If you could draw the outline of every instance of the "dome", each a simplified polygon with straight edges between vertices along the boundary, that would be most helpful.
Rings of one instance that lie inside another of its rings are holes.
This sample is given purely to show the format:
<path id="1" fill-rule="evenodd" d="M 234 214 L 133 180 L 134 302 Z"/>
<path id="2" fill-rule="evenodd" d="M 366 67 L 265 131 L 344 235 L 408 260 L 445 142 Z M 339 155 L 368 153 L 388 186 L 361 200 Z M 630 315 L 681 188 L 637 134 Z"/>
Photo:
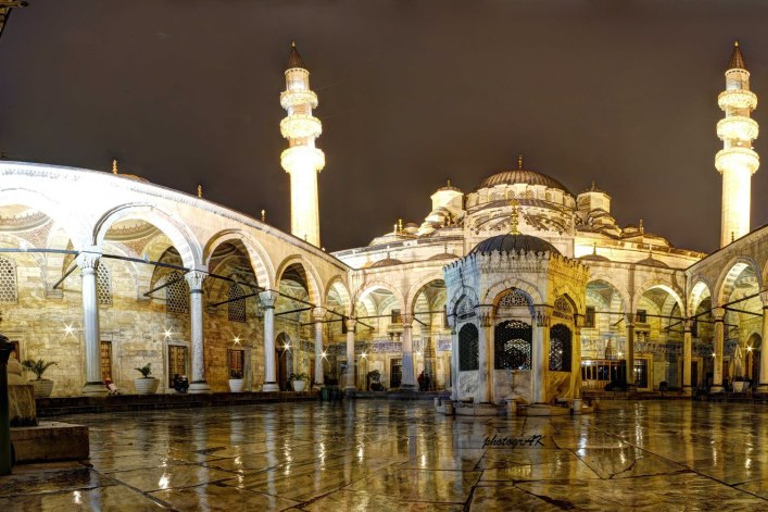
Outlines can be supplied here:
<path id="1" fill-rule="evenodd" d="M 399 260 L 389 257 L 386 258 L 378 261 L 377 261 L 370 266 L 370 268 L 384 267 L 385 266 L 402 264 L 403 262 Z"/>
<path id="2" fill-rule="evenodd" d="M 655 259 L 651 253 L 647 258 L 636 262 L 637 264 L 651 266 L 661 268 L 668 268 L 667 264 L 657 259 Z"/>
<path id="3" fill-rule="evenodd" d="M 551 188 L 561 190 L 570 195 L 573 195 L 562 183 L 544 174 L 533 171 L 521 169 L 505 171 L 493 175 L 487 178 L 480 184 L 479 189 L 492 187 L 498 185 L 511 185 L 518 184 L 541 185 Z"/>
<path id="4" fill-rule="evenodd" d="M 552 244 L 540 238 L 534 236 L 521 234 L 506 234 L 492 237 L 482 241 L 469 253 L 486 253 L 494 251 L 506 252 L 506 253 L 523 251 L 530 252 L 543 252 L 548 251 L 555 254 L 562 254 Z"/>
<path id="5" fill-rule="evenodd" d="M 432 256 L 428 258 L 428 261 L 448 260 L 459 259 L 457 258 L 459 257 L 454 254 L 446 253 L 441 253 Z"/>
<path id="6" fill-rule="evenodd" d="M 607 257 L 591 253 L 587 255 L 579 257 L 578 259 L 584 261 L 597 261 L 608 262 L 610 261 Z"/>

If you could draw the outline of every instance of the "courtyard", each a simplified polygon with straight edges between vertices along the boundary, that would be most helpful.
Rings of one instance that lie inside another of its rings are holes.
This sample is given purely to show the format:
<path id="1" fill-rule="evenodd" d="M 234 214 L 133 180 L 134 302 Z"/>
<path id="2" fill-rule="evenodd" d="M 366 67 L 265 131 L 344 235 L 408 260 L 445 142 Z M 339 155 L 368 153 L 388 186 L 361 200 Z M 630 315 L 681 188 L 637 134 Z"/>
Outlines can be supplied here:
<path id="1" fill-rule="evenodd" d="M 0 477 L 0 511 L 131 510 L 304 510 L 309 511 L 388 510 L 768 510 L 768 452 L 762 443 L 768 436 L 768 408 L 758 405 L 672 401 L 604 402 L 599 414 L 567 417 L 466 419 L 436 415 L 430 402 L 357 401 L 340 404 L 292 403 L 202 409 L 68 416 L 60 420 L 90 426 L 91 461 L 16 467 L 11 477 Z"/>

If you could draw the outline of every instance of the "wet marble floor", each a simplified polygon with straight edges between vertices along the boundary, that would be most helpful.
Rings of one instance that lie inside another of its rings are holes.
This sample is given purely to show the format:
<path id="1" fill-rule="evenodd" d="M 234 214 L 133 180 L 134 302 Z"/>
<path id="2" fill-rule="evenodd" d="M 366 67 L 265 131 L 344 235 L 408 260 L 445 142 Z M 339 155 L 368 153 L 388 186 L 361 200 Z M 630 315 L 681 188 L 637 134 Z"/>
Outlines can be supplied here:
<path id="1" fill-rule="evenodd" d="M 90 426 L 91 461 L 18 467 L 10 477 L 0 477 L 0 511 L 128 510 L 235 511 L 295 510 L 314 511 L 380 511 L 645 510 L 653 512 L 687 510 L 768 511 L 768 407 L 748 404 L 713 404 L 676 401 L 608 402 L 600 413 L 589 416 L 541 418 L 448 418 L 434 413 L 430 403 L 361 401 L 342 404 L 288 403 L 238 407 L 69 416 L 61 420 Z"/>

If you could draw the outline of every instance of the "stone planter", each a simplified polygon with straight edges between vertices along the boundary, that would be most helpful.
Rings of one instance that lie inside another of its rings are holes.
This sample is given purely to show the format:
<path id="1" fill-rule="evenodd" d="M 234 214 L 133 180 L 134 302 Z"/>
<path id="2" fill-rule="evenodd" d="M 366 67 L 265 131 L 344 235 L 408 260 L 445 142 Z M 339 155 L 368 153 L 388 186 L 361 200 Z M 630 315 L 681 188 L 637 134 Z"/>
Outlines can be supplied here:
<path id="1" fill-rule="evenodd" d="M 157 391 L 159 384 L 159 380 L 153 377 L 146 378 L 138 378 L 134 380 L 135 389 L 137 394 L 142 395 L 146 395 L 153 394 Z"/>
<path id="2" fill-rule="evenodd" d="M 292 382 L 293 390 L 297 392 L 302 392 L 304 391 L 306 386 L 306 382 L 303 380 L 295 380 L 293 381 Z"/>
<path id="3" fill-rule="evenodd" d="M 40 379 L 29 382 L 34 386 L 34 398 L 47 398 L 51 395 L 53 387 L 53 381 L 49 379 Z"/>
<path id="4" fill-rule="evenodd" d="M 732 383 L 733 391 L 736 393 L 742 393 L 746 391 L 749 387 L 750 382 L 744 381 L 735 381 Z"/>
<path id="5" fill-rule="evenodd" d="M 229 379 L 228 381 L 230 392 L 235 393 L 241 393 L 244 388 L 244 379 Z"/>

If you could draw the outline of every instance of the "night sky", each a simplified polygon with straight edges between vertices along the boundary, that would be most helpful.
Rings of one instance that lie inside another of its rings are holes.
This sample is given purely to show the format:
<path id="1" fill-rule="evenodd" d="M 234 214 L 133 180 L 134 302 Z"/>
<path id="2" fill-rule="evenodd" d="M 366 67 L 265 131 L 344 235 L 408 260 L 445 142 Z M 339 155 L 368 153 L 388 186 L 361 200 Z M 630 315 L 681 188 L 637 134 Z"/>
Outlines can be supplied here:
<path id="1" fill-rule="evenodd" d="M 518 153 L 525 154 L 526 167 L 553 176 L 578 194 L 594 180 L 613 197 L 612 212 L 622 226 L 643 219 L 647 230 L 667 237 L 678 247 L 711 252 L 719 242 L 721 178 L 714 168 L 714 155 L 722 146 L 714 131 L 721 114 L 716 103 L 734 40 L 739 38 L 760 104 L 753 117 L 768 131 L 768 2 L 760 0 L 556 1 L 420 1 L 86 0 L 31 0 L 32 6 L 14 11 L 0 41 L 0 146 L 10 159 L 110 170 L 112 157 L 120 160 L 120 170 L 193 195 L 200 181 L 206 198 L 258 217 L 263 207 L 271 224 L 289 230 L 289 177 L 280 167 L 279 154 L 287 146 L 277 127 L 285 114 L 278 103 L 290 41 L 294 38 L 311 74 L 311 84 L 321 100 L 316 113 L 325 127 L 317 145 L 326 152 L 327 164 L 319 179 L 322 238 L 328 251 L 360 246 L 391 228 L 398 218 L 421 223 L 430 209 L 429 195 L 448 179 L 468 193 L 486 176 L 516 165 Z M 753 176 L 752 227 L 768 223 L 768 164 Z M 755 142 L 755 149 L 768 161 L 768 134 Z"/>

